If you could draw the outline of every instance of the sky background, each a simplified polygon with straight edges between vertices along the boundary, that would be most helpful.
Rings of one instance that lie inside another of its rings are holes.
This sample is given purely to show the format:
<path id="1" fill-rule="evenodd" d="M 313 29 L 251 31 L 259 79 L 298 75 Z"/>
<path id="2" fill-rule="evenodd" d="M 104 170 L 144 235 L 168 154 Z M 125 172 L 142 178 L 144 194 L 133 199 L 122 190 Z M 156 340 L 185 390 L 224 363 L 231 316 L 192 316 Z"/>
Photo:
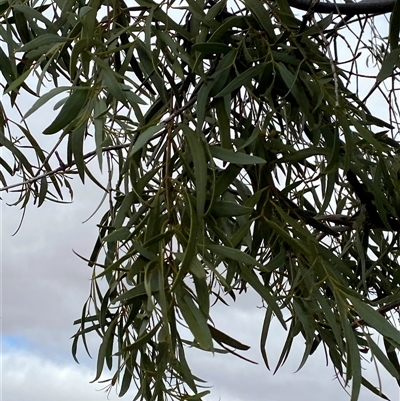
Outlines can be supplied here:
<path id="1" fill-rule="evenodd" d="M 16 197 L 3 194 L 5 200 L 0 203 L 1 307 L 2 360 L 1 367 L 1 401 L 106 401 L 107 395 L 99 383 L 89 384 L 95 374 L 95 366 L 98 344 L 98 340 L 93 334 L 89 343 L 93 358 L 89 358 L 82 349 L 78 354 L 81 364 L 76 364 L 71 355 L 71 336 L 76 332 L 72 322 L 80 317 L 81 309 L 89 294 L 91 269 L 71 251 L 85 256 L 89 256 L 97 235 L 97 223 L 101 214 L 96 215 L 86 223 L 82 223 L 90 216 L 99 203 L 102 196 L 101 191 L 89 182 L 84 187 L 76 176 L 73 183 L 75 193 L 73 203 L 64 205 L 46 202 L 40 209 L 30 203 L 19 232 L 13 237 L 23 214 L 19 208 L 6 205 Z M 264 313 L 260 300 L 254 293 L 241 294 L 236 303 L 230 300 L 230 307 L 219 304 L 211 312 L 217 327 L 251 347 L 242 355 L 259 363 L 254 365 L 230 355 L 214 355 L 188 349 L 188 356 L 193 372 L 207 381 L 211 391 L 208 401 L 239 401 L 258 400 L 273 401 L 322 399 L 326 401 L 347 401 L 349 397 L 335 378 L 332 366 L 326 367 L 323 351 L 319 350 L 308 361 L 303 369 L 295 373 L 302 356 L 304 343 L 299 337 L 295 343 L 291 356 L 285 365 L 274 375 L 264 366 L 259 349 L 259 341 Z M 272 367 L 277 362 L 286 334 L 275 324 L 268 341 L 268 352 Z M 45 110 L 34 114 L 29 121 L 35 132 L 40 133 L 56 114 L 49 105 Z M 396 382 L 386 375 L 381 376 L 384 393 L 392 400 L 396 401 L 400 398 Z M 369 379 L 378 384 L 374 366 L 366 361 L 364 365 Z M 375 401 L 380 399 L 363 389 L 359 401 Z M 113 400 L 119 399 L 112 390 L 107 399 Z M 131 400 L 135 392 L 131 392 L 121 400 Z M 29 109 L 29 100 L 22 108 Z M 373 101 L 377 106 L 380 100 Z"/>

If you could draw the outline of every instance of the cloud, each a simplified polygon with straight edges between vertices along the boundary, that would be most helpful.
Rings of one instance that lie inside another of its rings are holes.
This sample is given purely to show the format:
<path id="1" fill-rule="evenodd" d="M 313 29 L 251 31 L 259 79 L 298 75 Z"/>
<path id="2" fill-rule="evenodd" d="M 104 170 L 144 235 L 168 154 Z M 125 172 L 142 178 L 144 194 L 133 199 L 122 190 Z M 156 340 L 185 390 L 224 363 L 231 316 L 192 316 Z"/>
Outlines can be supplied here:
<path id="1" fill-rule="evenodd" d="M 101 390 L 101 384 L 88 384 L 93 378 L 93 371 L 85 367 L 77 365 L 56 363 L 50 359 L 41 357 L 26 351 L 14 350 L 3 352 L 2 365 L 2 401 L 23 401 L 27 400 L 34 401 L 68 401 L 75 400 L 96 401 L 107 400 L 107 394 Z M 109 399 L 114 400 L 120 399 L 112 392 Z M 120 400 L 129 399 L 126 397 Z"/>
<path id="2" fill-rule="evenodd" d="M 61 401 L 74 399 L 88 401 L 107 400 L 107 395 L 101 389 L 101 384 L 88 384 L 94 378 L 98 341 L 94 335 L 89 337 L 89 345 L 94 359 L 90 360 L 83 351 L 79 353 L 81 365 L 73 363 L 70 351 L 71 343 L 70 337 L 75 330 L 71 323 L 80 316 L 82 306 L 88 295 L 91 269 L 72 253 L 72 248 L 85 256 L 89 253 L 96 237 L 96 217 L 85 225 L 81 224 L 90 214 L 97 203 L 97 195 L 92 187 L 77 186 L 77 202 L 69 206 L 46 203 L 41 209 L 29 208 L 27 217 L 19 233 L 14 237 L 10 236 L 18 222 L 17 213 L 3 213 L 3 283 L 3 333 L 6 350 L 3 354 L 3 401 Z M 188 358 L 194 373 L 206 380 L 212 390 L 206 401 L 245 401 L 249 400 L 284 401 L 291 399 L 298 401 L 321 398 L 325 401 L 348 401 L 348 397 L 334 378 L 332 367 L 326 367 L 323 351 L 313 355 L 302 370 L 295 374 L 305 346 L 301 339 L 295 341 L 292 354 L 285 366 L 274 375 L 265 368 L 260 355 L 259 340 L 264 312 L 259 297 L 251 292 L 239 296 L 236 302 L 229 300 L 230 307 L 218 304 L 211 313 L 217 327 L 251 347 L 243 356 L 257 361 L 259 365 L 252 365 L 231 355 L 213 355 L 188 349 Z M 267 346 L 272 368 L 278 359 L 285 337 L 283 331 L 276 322 L 272 327 Z M 391 400 L 398 401 L 398 388 L 394 380 L 383 375 L 383 388 Z M 377 401 L 379 398 L 364 390 L 359 400 L 366 401 Z M 368 366 L 367 371 L 376 383 L 373 366 Z M 112 391 L 111 400 L 118 399 Z"/>
<path id="3" fill-rule="evenodd" d="M 189 351 L 194 367 L 195 373 L 200 373 L 201 377 L 208 380 L 207 387 L 211 388 L 211 393 L 205 400 L 210 401 L 246 401 L 250 400 L 277 401 L 285 401 L 293 399 L 297 401 L 307 401 L 311 399 L 322 399 L 326 401 L 347 401 L 349 398 L 333 377 L 332 369 L 324 367 L 322 358 L 311 359 L 304 369 L 294 375 L 293 370 L 295 363 L 289 358 L 289 364 L 274 376 L 262 366 L 251 365 L 232 356 L 214 355 Z M 2 401 L 62 401 L 79 400 L 92 401 L 119 400 L 124 401 L 133 399 L 133 391 L 122 398 L 118 398 L 114 389 L 108 396 L 104 389 L 103 384 L 89 384 L 94 375 L 94 367 L 83 366 L 63 361 L 56 361 L 44 355 L 35 354 L 29 350 L 21 339 L 5 339 L 2 362 Z M 375 401 L 379 399 L 363 389 L 360 400 L 367 401 Z M 398 391 L 392 386 L 392 392 L 388 392 L 389 398 L 394 401 L 398 400 Z"/>
<path id="4" fill-rule="evenodd" d="M 11 238 L 17 219 L 15 215 L 7 213 L 3 222 L 4 253 L 3 258 L 3 332 L 6 351 L 3 355 L 3 401 L 46 401 L 83 400 L 88 401 L 107 400 L 107 395 L 101 389 L 101 384 L 88 384 L 94 378 L 98 341 L 95 336 L 89 336 L 89 344 L 94 360 L 90 360 L 83 352 L 79 353 L 81 365 L 73 363 L 70 351 L 71 342 L 70 337 L 75 330 L 71 322 L 79 317 L 83 303 L 88 295 L 91 269 L 71 252 L 72 248 L 87 256 L 96 237 L 95 219 L 84 225 L 80 223 L 90 215 L 96 200 L 93 192 L 78 189 L 77 194 L 79 200 L 71 205 L 46 204 L 40 209 L 31 208 L 19 234 Z M 285 365 L 275 376 L 264 367 L 259 350 L 259 340 L 264 312 L 259 297 L 251 292 L 242 295 L 228 307 L 218 303 L 211 314 L 217 327 L 252 348 L 241 355 L 257 361 L 259 365 L 252 365 L 231 355 L 208 354 L 192 349 L 188 351 L 188 358 L 194 373 L 207 381 L 207 386 L 211 386 L 211 395 L 207 397 L 207 401 L 245 401 L 249 400 L 280 401 L 294 399 L 298 401 L 322 398 L 326 401 L 345 401 L 349 398 L 334 378 L 332 367 L 326 367 L 323 352 L 313 355 L 302 370 L 295 374 L 305 346 L 300 338 L 295 341 L 292 354 Z M 283 329 L 276 322 L 272 326 L 267 345 L 272 368 L 277 361 L 285 338 Z M 393 379 L 383 376 L 383 388 L 391 400 L 398 401 L 398 388 Z M 377 401 L 379 398 L 364 390 L 360 401 Z M 368 366 L 367 371 L 374 377 L 374 366 Z M 118 399 L 112 391 L 111 399 Z"/>

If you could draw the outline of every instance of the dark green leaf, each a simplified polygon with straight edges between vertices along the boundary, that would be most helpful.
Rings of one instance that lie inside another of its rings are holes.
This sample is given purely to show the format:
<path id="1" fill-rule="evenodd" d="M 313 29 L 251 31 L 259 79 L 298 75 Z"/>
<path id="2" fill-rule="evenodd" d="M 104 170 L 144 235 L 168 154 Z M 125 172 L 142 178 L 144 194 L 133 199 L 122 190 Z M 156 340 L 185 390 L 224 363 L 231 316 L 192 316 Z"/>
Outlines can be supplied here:
<path id="1" fill-rule="evenodd" d="M 222 148 L 218 146 L 210 146 L 210 151 L 212 156 L 216 158 L 224 161 L 240 165 L 263 164 L 267 162 L 259 157 L 240 152 L 236 152 L 232 150 Z"/>
<path id="2" fill-rule="evenodd" d="M 103 238 L 103 241 L 106 242 L 110 242 L 126 240 L 129 236 L 131 234 L 129 229 L 127 227 L 123 227 L 114 231 L 110 234 Z"/>
<path id="3" fill-rule="evenodd" d="M 213 42 L 207 42 L 205 43 L 197 43 L 191 48 L 195 51 L 198 51 L 202 53 L 211 54 L 225 54 L 231 51 L 232 49 L 230 46 L 223 43 Z"/>
<path id="4" fill-rule="evenodd" d="M 216 98 L 225 96 L 232 93 L 232 92 L 241 87 L 249 84 L 252 78 L 256 77 L 258 75 L 263 72 L 267 65 L 267 63 L 262 63 L 250 68 L 233 79 L 224 89 L 215 96 Z M 258 0 L 253 0 L 256 1 Z"/>
<path id="5" fill-rule="evenodd" d="M 241 343 L 233 338 L 210 325 L 208 325 L 210 331 L 213 338 L 216 342 L 225 344 L 234 348 L 237 349 L 245 351 L 249 349 L 250 347 Z"/>
<path id="6" fill-rule="evenodd" d="M 400 345 L 400 340 L 399 331 L 392 325 L 380 314 L 368 305 L 357 298 L 353 297 L 349 297 L 356 311 L 365 322 L 385 337 L 390 339 L 396 343 Z"/>
<path id="7" fill-rule="evenodd" d="M 87 87 L 77 87 L 73 92 L 67 99 L 65 103 L 59 113 L 55 119 L 43 132 L 45 134 L 52 134 L 56 133 L 64 128 L 72 122 L 82 111 L 85 104 L 87 100 L 89 91 Z"/>
<path id="8" fill-rule="evenodd" d="M 65 42 L 66 38 L 61 37 L 58 35 L 48 33 L 50 34 L 44 34 L 40 36 L 39 36 L 23 46 L 17 51 L 22 52 L 27 52 L 33 49 L 35 49 L 46 45 L 59 43 L 61 44 Z"/>

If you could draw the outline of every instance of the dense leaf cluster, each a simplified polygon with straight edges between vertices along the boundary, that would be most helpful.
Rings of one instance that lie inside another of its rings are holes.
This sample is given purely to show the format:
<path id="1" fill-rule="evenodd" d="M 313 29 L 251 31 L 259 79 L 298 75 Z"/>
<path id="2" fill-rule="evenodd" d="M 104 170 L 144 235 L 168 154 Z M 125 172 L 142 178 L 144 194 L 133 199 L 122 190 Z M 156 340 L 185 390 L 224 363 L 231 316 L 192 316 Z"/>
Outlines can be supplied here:
<path id="1" fill-rule="evenodd" d="M 198 390 L 199 381 L 192 373 L 184 356 L 187 345 L 214 352 L 234 352 L 249 348 L 214 326 L 211 305 L 229 296 L 234 299 L 250 286 L 260 295 L 266 310 L 261 337 L 261 352 L 268 368 L 266 345 L 271 319 L 276 316 L 288 334 L 277 368 L 285 362 L 295 337 L 301 335 L 306 340 L 302 365 L 317 348 L 324 346 L 338 375 L 352 383 L 352 400 L 356 400 L 362 384 L 378 395 L 379 391 L 361 375 L 362 356 L 366 351 L 400 382 L 400 367 L 396 353 L 400 345 L 400 334 L 388 313 L 399 309 L 400 285 L 399 249 L 400 187 L 399 145 L 394 135 L 396 124 L 377 119 L 349 86 L 351 75 L 332 54 L 326 33 L 335 21 L 330 14 L 299 33 L 300 23 L 286 1 L 241 0 L 232 10 L 225 1 L 189 0 L 185 3 L 145 0 L 130 2 L 91 0 L 33 2 L 29 1 L 0 1 L 0 70 L 7 83 L 4 89 L 15 107 L 26 92 L 38 97 L 19 124 L 10 120 L 2 107 L 0 143 L 9 153 L 1 160 L 0 181 L 20 194 L 16 202 L 26 208 L 31 198 L 40 206 L 44 201 L 62 201 L 64 185 L 72 193 L 70 178 L 77 173 L 82 180 L 91 179 L 104 190 L 107 210 L 99 222 L 99 236 L 88 262 L 94 269 L 90 296 L 83 309 L 72 347 L 76 357 L 78 342 L 94 331 L 101 337 L 96 379 L 100 378 L 105 364 L 113 373 L 109 386 L 119 383 L 120 396 L 136 385 L 138 400 L 201 399 L 205 393 Z M 42 136 L 30 131 L 29 116 L 38 115 L 47 102 L 60 95 L 64 96 L 42 134 L 59 136 L 53 149 L 42 148 Z M 393 74 L 398 48 L 392 36 L 392 52 L 384 62 L 377 84 Z M 50 76 L 55 87 L 47 92 L 42 88 Z M 106 178 L 99 175 L 90 160 L 96 159 Z M 378 346 L 376 331 L 384 337 L 384 350 Z M 9 184 L 10 176 L 18 176 L 23 183 Z M 184 339 L 181 324 L 192 334 Z M 34 75 L 37 81 L 36 89 L 29 83 Z"/>

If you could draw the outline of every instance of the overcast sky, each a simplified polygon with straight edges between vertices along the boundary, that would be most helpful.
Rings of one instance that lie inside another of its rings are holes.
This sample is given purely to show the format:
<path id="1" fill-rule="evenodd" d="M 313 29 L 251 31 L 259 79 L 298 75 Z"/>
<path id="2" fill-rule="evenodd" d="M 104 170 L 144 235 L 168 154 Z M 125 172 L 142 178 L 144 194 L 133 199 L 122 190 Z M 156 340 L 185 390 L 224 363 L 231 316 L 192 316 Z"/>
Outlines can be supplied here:
<path id="1" fill-rule="evenodd" d="M 75 202 L 70 205 L 60 205 L 48 203 L 39 209 L 30 206 L 20 232 L 15 237 L 10 236 L 19 224 L 20 212 L 16 209 L 2 205 L 2 266 L 3 378 L 2 401 L 68 401 L 72 399 L 90 401 L 107 400 L 107 394 L 101 391 L 101 384 L 88 384 L 95 374 L 94 363 L 81 351 L 79 366 L 74 362 L 70 354 L 71 336 L 74 332 L 73 320 L 79 317 L 82 305 L 88 294 L 91 269 L 72 253 L 72 249 L 84 255 L 89 253 L 96 237 L 95 219 L 85 224 L 81 223 L 92 213 L 100 195 L 93 187 L 83 188 L 77 181 Z M 189 352 L 189 358 L 193 364 L 194 373 L 205 379 L 213 389 L 207 400 L 236 401 L 258 400 L 281 401 L 292 399 L 298 401 L 322 398 L 327 401 L 348 400 L 347 396 L 335 379 L 332 366 L 325 367 L 325 358 L 321 352 L 314 355 L 301 371 L 294 373 L 300 361 L 303 349 L 302 340 L 298 341 L 287 364 L 274 376 L 263 365 L 258 347 L 263 315 L 258 296 L 248 293 L 239 298 L 237 302 L 228 307 L 221 305 L 214 309 L 213 318 L 218 326 L 253 348 L 244 355 L 260 363 L 253 365 L 230 355 L 218 355 L 214 356 L 197 351 Z M 277 326 L 268 342 L 268 349 L 272 362 L 276 362 L 284 339 L 284 334 Z M 395 382 L 383 375 L 384 390 L 391 400 L 398 400 L 398 389 Z M 361 401 L 373 401 L 379 399 L 365 391 Z M 97 351 L 96 341 L 92 341 L 91 351 L 94 357 Z M 376 384 L 373 365 L 367 368 Z M 118 399 L 115 394 L 111 393 L 110 400 Z"/>
<path id="2" fill-rule="evenodd" d="M 12 236 L 19 224 L 22 214 L 20 207 L 11 207 L 4 204 L 14 198 L 7 195 L 0 204 L 1 284 L 2 362 L 2 401 L 107 401 L 107 396 L 99 383 L 89 384 L 94 377 L 98 342 L 96 337 L 91 337 L 92 360 L 83 352 L 79 352 L 80 366 L 73 361 L 70 350 L 71 344 L 70 338 L 76 330 L 71 323 L 80 316 L 82 306 L 89 293 L 91 270 L 84 262 L 73 254 L 72 249 L 84 256 L 89 255 L 96 238 L 99 215 L 83 224 L 100 202 L 102 194 L 93 184 L 82 185 L 76 177 L 74 183 L 75 198 L 73 204 L 63 205 L 46 202 L 41 208 L 29 205 L 22 227 L 16 235 Z M 239 297 L 238 301 L 229 307 L 218 305 L 211 313 L 218 327 L 252 348 L 243 355 L 259 363 L 254 365 L 230 355 L 212 355 L 193 350 L 188 351 L 194 373 L 206 380 L 211 388 L 211 395 L 207 397 L 208 401 L 237 401 L 260 400 L 271 401 L 304 400 L 347 401 L 349 397 L 334 377 L 332 366 L 325 367 L 325 357 L 322 350 L 311 357 L 303 369 L 294 374 L 302 357 L 303 343 L 299 338 L 287 363 L 274 377 L 263 365 L 258 345 L 264 312 L 258 297 L 251 292 Z M 285 336 L 276 324 L 268 343 L 268 351 L 273 365 L 278 359 Z M 49 107 L 46 113 L 37 113 L 29 120 L 39 134 L 56 113 Z M 386 375 L 381 376 L 384 391 L 391 400 L 397 401 L 399 397 L 397 383 Z M 380 399 L 363 389 L 360 401 L 375 401 Z M 372 383 L 377 383 L 374 366 L 364 363 Z M 119 399 L 112 390 L 109 399 L 114 400 Z M 133 393 L 129 393 L 123 400 L 132 399 Z"/>

